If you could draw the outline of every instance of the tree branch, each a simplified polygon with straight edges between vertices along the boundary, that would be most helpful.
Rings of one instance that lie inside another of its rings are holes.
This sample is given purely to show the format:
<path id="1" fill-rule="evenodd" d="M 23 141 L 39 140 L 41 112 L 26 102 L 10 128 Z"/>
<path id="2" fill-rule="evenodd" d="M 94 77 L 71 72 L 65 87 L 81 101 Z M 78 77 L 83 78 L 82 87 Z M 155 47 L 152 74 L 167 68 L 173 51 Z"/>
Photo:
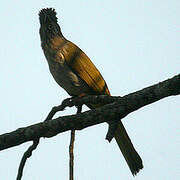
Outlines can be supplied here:
<path id="1" fill-rule="evenodd" d="M 44 137 L 51 137 L 63 132 L 67 131 L 72 129 L 79 130 L 101 123 L 106 122 L 113 120 L 117 120 L 117 118 L 122 119 L 130 113 L 146 105 L 150 104 L 166 97 L 180 94 L 180 74 L 177 76 L 141 90 L 127 95 L 122 97 L 97 96 L 83 97 L 77 101 L 70 101 L 69 106 L 77 105 L 88 103 L 98 103 L 102 102 L 106 103 L 110 103 L 99 108 L 88 111 L 75 115 L 66 116 L 57 118 L 52 120 L 39 123 L 26 127 L 18 129 L 12 132 L 0 135 L 0 150 L 6 149 L 15 146 L 19 145 L 26 142 L 31 141 L 37 138 Z"/>

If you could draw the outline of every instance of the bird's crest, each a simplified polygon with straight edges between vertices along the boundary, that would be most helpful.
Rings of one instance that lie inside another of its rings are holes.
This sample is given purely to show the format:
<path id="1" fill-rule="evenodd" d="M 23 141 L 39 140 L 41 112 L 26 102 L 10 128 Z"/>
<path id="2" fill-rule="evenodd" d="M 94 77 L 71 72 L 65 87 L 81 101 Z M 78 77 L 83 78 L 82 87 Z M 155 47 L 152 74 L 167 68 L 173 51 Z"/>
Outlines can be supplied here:
<path id="1" fill-rule="evenodd" d="M 39 13 L 39 16 L 40 24 L 43 24 L 47 23 L 48 20 L 53 21 L 57 23 L 57 19 L 56 14 L 58 13 L 56 13 L 54 8 L 46 8 L 42 9 Z"/>

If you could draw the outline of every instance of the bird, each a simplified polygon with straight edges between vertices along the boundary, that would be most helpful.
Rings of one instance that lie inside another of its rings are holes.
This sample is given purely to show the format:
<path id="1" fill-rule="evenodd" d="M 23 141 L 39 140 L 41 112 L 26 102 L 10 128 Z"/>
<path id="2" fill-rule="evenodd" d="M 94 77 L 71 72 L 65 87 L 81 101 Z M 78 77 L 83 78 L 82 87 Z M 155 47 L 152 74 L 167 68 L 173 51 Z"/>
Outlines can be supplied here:
<path id="1" fill-rule="evenodd" d="M 65 90 L 71 97 L 78 97 L 92 95 L 111 95 L 107 85 L 104 79 L 99 71 L 95 66 L 88 56 L 76 45 L 72 42 L 66 39 L 63 35 L 60 27 L 58 23 L 57 13 L 54 8 L 43 8 L 39 13 L 40 31 L 39 29 L 42 50 L 48 63 L 50 72 L 55 80 L 59 86 Z M 116 129 L 114 135 L 114 137 L 126 161 L 133 176 L 137 174 L 143 167 L 142 159 L 141 158 L 135 149 L 121 121 L 119 121 Z M 86 104 L 91 109 L 97 108 L 100 104 Z"/>

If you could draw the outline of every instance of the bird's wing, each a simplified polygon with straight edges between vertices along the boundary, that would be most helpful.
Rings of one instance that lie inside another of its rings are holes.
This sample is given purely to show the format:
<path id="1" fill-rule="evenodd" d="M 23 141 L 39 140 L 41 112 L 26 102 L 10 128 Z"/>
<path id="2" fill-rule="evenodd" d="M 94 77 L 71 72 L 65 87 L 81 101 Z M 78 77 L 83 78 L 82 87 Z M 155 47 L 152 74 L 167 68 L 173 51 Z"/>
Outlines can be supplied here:
<path id="1" fill-rule="evenodd" d="M 64 46 L 61 51 L 63 54 L 65 58 L 66 63 L 67 63 L 74 73 L 78 75 L 93 91 L 94 93 L 92 94 L 103 94 L 110 95 L 110 93 L 107 86 L 105 81 L 102 76 L 98 70 L 86 54 L 78 47 L 74 44 L 72 42 L 68 41 Z"/>

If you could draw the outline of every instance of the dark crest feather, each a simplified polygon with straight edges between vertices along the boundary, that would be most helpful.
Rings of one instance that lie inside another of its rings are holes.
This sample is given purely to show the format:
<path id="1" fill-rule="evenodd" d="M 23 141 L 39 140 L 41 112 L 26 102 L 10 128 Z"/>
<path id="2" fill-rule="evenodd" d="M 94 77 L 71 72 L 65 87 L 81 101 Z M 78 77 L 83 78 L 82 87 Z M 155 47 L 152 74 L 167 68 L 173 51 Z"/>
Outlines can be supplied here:
<path id="1" fill-rule="evenodd" d="M 42 9 L 39 13 L 39 16 L 40 24 L 44 24 L 48 22 L 45 22 L 49 20 L 48 19 L 57 23 L 57 19 L 56 14 L 58 13 L 56 13 L 54 8 L 46 8 Z"/>

